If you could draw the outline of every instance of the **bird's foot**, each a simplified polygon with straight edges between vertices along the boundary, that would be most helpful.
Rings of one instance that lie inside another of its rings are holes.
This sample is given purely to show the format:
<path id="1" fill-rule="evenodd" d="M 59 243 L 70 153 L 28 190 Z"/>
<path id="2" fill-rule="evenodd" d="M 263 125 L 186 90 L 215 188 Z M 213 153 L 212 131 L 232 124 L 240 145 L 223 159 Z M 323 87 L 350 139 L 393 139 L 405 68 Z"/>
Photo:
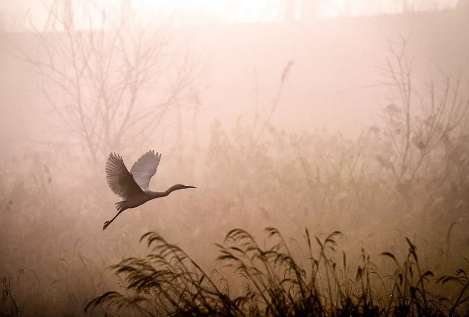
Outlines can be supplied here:
<path id="1" fill-rule="evenodd" d="M 109 221 L 105 221 L 103 227 L 103 231 L 108 227 L 111 222 Z"/>

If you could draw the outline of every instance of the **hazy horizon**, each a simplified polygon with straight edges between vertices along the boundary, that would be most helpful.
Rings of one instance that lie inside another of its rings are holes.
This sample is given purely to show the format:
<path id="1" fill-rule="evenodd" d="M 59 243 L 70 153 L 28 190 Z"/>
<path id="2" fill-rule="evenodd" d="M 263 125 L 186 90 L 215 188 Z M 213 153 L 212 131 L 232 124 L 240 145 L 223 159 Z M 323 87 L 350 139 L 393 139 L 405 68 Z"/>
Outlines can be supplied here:
<path id="1" fill-rule="evenodd" d="M 79 29 L 80 19 L 58 2 L 36 16 L 40 27 L 35 30 L 22 24 L 35 17 L 35 11 L 21 17 L 21 8 L 32 8 L 32 2 L 24 1 L 15 8 L 1 1 L 2 15 L 10 25 L 0 24 L 0 148 L 0 278 L 9 279 L 8 289 L 23 317 L 38 312 L 48 315 L 80 315 L 89 300 L 121 285 L 108 267 L 127 257 L 144 257 L 149 251 L 138 239 L 150 230 L 182 248 L 209 273 L 227 273 L 215 259 L 218 254 L 214 243 L 221 243 L 231 228 L 248 230 L 263 248 L 268 243 L 263 228 L 278 227 L 295 256 L 305 257 L 305 228 L 322 239 L 335 230 L 343 232 L 335 258 L 339 264 L 345 251 L 350 268 L 361 260 L 363 247 L 383 274 L 392 274 L 392 264 L 378 255 L 388 251 L 403 259 L 409 247 L 406 237 L 417 245 L 423 272 L 432 269 L 437 276 L 452 273 L 463 265 L 469 253 L 469 237 L 467 232 L 469 173 L 468 155 L 469 63 L 468 13 L 453 1 L 433 1 L 434 9 L 419 1 L 380 1 L 387 9 L 358 0 L 345 7 L 341 1 L 320 1 L 322 13 L 312 13 L 295 1 L 294 19 L 283 11 L 288 1 L 269 1 L 244 13 L 246 2 L 239 2 L 232 16 L 222 16 L 234 2 L 200 2 L 197 8 L 179 0 L 180 18 L 193 21 L 182 26 L 151 23 L 138 17 L 137 10 L 151 12 L 146 1 L 126 1 L 133 8 L 129 19 L 83 10 L 89 29 Z M 105 168 L 110 152 L 120 153 L 128 169 L 149 149 L 162 154 L 161 162 L 149 185 L 152 190 L 163 191 L 175 184 L 193 185 L 197 189 L 181 190 L 124 212 L 103 232 L 103 222 L 115 216 L 115 203 L 121 200 L 107 185 Z M 235 23 L 237 14 L 258 22 Z M 241 281 L 232 273 L 236 292 L 242 292 Z"/>

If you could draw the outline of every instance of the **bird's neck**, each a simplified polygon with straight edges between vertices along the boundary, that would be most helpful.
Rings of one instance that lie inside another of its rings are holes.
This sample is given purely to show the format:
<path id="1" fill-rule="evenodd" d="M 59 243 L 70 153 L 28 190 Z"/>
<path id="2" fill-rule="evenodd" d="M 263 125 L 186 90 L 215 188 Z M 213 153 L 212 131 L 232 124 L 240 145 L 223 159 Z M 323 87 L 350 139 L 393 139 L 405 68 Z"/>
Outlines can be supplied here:
<path id="1" fill-rule="evenodd" d="M 156 192 L 148 190 L 146 192 L 148 196 L 152 199 L 163 197 L 165 197 L 169 195 L 172 192 L 176 190 L 177 190 L 177 185 L 175 185 L 165 190 L 167 191 L 161 192 Z"/>
<path id="2" fill-rule="evenodd" d="M 150 199 L 153 199 L 168 196 L 170 194 L 169 190 L 167 190 L 164 192 L 158 192 L 147 190 L 146 193 Z"/>

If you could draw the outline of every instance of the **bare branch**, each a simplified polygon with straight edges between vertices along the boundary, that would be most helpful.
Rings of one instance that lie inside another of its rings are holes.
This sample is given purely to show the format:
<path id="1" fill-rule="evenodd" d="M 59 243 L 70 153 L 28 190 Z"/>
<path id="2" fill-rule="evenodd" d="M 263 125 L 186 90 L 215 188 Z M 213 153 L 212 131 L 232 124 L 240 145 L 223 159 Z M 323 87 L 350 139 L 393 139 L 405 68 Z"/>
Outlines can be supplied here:
<path id="1" fill-rule="evenodd" d="M 136 147 L 142 146 L 156 130 L 163 117 L 175 106 L 175 116 L 180 117 L 183 104 L 190 104 L 189 92 L 195 90 L 197 73 L 195 65 L 190 62 L 187 51 L 180 63 L 174 63 L 168 39 L 154 30 L 140 27 L 136 22 L 128 18 L 124 24 L 114 20 L 96 3 L 90 1 L 83 5 L 84 18 L 79 25 L 88 24 L 89 30 L 76 30 L 77 25 L 64 21 L 56 0 L 50 9 L 46 30 L 35 30 L 40 44 L 36 55 L 26 53 L 18 49 L 16 55 L 33 66 L 43 79 L 43 90 L 47 101 L 52 110 L 60 120 L 64 131 L 76 138 L 82 150 L 92 162 L 97 162 L 105 158 L 110 150 L 118 151 L 120 147 L 131 144 Z M 99 25 L 93 22 L 95 11 L 102 11 L 102 16 Z M 146 106 L 148 99 L 152 99 L 151 106 Z"/>

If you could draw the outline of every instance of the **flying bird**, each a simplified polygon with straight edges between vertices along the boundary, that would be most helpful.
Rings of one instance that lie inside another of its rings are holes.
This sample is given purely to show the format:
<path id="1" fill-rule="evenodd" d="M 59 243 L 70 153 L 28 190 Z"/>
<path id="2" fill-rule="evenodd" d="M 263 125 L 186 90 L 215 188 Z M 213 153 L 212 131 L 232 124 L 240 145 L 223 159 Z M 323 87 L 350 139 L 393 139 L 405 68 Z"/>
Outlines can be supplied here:
<path id="1" fill-rule="evenodd" d="M 149 190 L 149 184 L 151 177 L 155 174 L 161 159 L 161 154 L 155 152 L 151 150 L 140 157 L 133 165 L 129 172 L 125 165 L 121 156 L 115 153 L 110 153 L 106 166 L 106 177 L 107 183 L 113 192 L 125 200 L 116 203 L 117 214 L 110 221 L 106 221 L 103 226 L 104 231 L 125 209 L 137 207 L 153 199 L 167 196 L 172 192 L 178 190 L 197 187 L 178 184 L 172 186 L 163 192 L 156 192 Z"/>

